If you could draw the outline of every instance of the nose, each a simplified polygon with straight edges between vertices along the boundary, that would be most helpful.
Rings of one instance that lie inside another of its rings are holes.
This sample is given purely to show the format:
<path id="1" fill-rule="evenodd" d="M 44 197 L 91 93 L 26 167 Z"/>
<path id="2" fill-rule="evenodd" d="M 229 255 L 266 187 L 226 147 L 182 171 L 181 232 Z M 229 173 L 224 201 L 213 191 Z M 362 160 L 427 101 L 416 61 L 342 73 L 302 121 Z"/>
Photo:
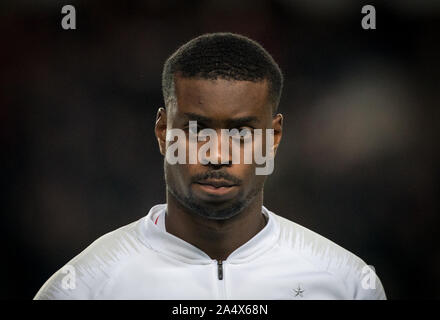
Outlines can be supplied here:
<path id="1" fill-rule="evenodd" d="M 210 167 L 214 169 L 218 169 L 224 167 L 229 167 L 232 165 L 231 152 L 231 144 L 227 135 L 222 136 L 221 131 L 217 129 L 216 133 L 217 133 L 216 137 L 217 141 L 217 145 L 216 149 L 214 143 L 210 149 L 205 153 L 207 157 L 204 160 L 205 165 Z M 224 153 L 222 158 L 222 145 L 224 149 L 223 153 Z"/>

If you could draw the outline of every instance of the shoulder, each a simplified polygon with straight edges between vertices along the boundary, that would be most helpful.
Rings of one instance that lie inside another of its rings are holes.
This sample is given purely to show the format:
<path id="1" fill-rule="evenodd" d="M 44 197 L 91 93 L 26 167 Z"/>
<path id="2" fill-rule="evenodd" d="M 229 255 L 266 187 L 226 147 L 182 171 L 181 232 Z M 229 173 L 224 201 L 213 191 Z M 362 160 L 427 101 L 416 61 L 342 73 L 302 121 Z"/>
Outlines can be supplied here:
<path id="1" fill-rule="evenodd" d="M 283 217 L 272 213 L 277 221 L 280 228 L 279 238 L 278 243 L 281 248 L 294 255 L 298 256 L 304 261 L 315 271 L 327 273 L 338 281 L 342 282 L 353 299 L 386 299 L 385 293 L 380 280 L 375 273 L 373 268 L 365 263 L 361 258 L 330 240 L 319 234 L 309 229 Z"/>
<path id="2" fill-rule="evenodd" d="M 134 222 L 101 236 L 49 278 L 36 295 L 34 299 L 93 299 L 105 286 L 111 279 L 121 268 L 144 250 L 146 244 L 140 240 L 139 224 L 143 223 L 143 219 Z"/>

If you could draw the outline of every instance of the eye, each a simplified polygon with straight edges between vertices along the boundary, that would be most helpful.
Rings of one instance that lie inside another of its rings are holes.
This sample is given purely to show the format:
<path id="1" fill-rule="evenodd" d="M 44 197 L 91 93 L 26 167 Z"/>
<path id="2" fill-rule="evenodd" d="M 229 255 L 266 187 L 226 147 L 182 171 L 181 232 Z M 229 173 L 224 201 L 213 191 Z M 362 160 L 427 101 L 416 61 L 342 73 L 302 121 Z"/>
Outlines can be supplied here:
<path id="1" fill-rule="evenodd" d="M 189 132 L 194 134 L 198 134 L 198 132 L 199 132 L 201 128 L 198 126 L 190 126 L 187 128 Z"/>
<path id="2" fill-rule="evenodd" d="M 239 130 L 241 138 L 247 138 L 251 136 L 252 136 L 253 132 L 253 128 L 249 127 L 240 127 Z"/>
<path id="3" fill-rule="evenodd" d="M 251 127 L 244 126 L 242 127 L 241 127 L 229 129 L 229 132 L 230 136 L 234 138 L 243 140 L 252 136 L 253 132 L 253 128 Z"/>
<path id="4" fill-rule="evenodd" d="M 198 135 L 203 128 L 204 127 L 198 124 L 187 124 L 184 128 L 184 130 L 190 132 L 188 133 Z"/>

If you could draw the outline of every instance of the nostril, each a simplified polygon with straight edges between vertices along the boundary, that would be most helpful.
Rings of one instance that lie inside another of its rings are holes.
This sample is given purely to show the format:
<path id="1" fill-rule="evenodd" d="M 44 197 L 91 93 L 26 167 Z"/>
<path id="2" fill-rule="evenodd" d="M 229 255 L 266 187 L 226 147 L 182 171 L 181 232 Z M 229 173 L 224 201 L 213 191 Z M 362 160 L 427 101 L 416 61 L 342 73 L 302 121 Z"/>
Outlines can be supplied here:
<path id="1" fill-rule="evenodd" d="M 228 167 L 232 165 L 231 164 L 230 162 L 226 163 L 216 163 L 208 162 L 206 165 L 213 168 L 218 169 L 223 167 L 226 166 Z"/>

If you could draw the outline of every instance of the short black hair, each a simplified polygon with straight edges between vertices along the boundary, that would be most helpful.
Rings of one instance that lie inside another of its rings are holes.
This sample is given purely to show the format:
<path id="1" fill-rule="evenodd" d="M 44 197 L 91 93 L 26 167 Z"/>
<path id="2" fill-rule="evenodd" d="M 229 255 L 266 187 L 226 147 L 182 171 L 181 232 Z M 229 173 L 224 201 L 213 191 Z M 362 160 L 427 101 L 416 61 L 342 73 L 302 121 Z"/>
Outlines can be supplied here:
<path id="1" fill-rule="evenodd" d="M 258 43 L 244 36 L 231 33 L 212 33 L 202 35 L 195 38 L 184 44 L 167 59 L 164 65 L 162 77 L 162 90 L 165 102 L 165 106 L 175 99 L 174 84 L 174 76 L 177 74 L 185 78 L 217 79 L 249 81 L 257 82 L 267 79 L 269 84 L 269 97 L 273 105 L 272 114 L 277 110 L 281 95 L 283 84 L 283 75 L 278 65 L 267 51 Z"/>

